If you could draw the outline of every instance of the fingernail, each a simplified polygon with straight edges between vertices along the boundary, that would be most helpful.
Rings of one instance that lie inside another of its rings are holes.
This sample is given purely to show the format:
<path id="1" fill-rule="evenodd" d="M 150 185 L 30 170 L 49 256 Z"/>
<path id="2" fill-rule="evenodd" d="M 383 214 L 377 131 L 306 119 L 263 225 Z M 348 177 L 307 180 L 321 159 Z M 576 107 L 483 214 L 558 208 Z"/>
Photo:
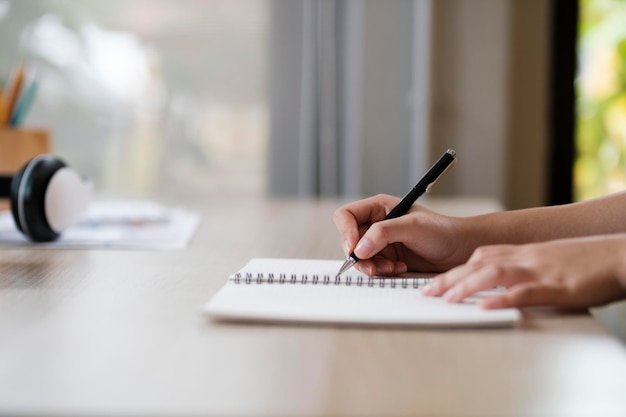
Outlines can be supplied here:
<path id="1" fill-rule="evenodd" d="M 369 266 L 367 268 L 367 275 L 371 277 L 376 275 L 376 272 L 374 268 L 375 267 Z"/>
<path id="2" fill-rule="evenodd" d="M 351 246 L 348 240 L 344 240 L 343 247 L 344 252 L 347 257 L 348 255 L 349 257 L 350 253 Z"/>
<path id="3" fill-rule="evenodd" d="M 499 303 L 497 299 L 492 297 L 491 298 L 487 298 L 481 301 L 479 306 L 483 309 L 492 309 L 499 308 Z"/>
<path id="4" fill-rule="evenodd" d="M 399 262 L 394 265 L 394 267 L 396 272 L 399 273 L 406 273 L 408 268 L 406 264 L 402 262 Z"/>
<path id="5" fill-rule="evenodd" d="M 434 285 L 432 284 L 428 284 L 424 286 L 421 289 L 422 294 L 426 295 L 430 295 L 433 293 L 434 289 Z"/>
<path id="6" fill-rule="evenodd" d="M 373 246 L 371 242 L 368 238 L 364 238 L 360 240 L 355 249 L 354 252 L 359 258 L 363 259 L 367 259 L 371 257 L 371 253 Z"/>
<path id="7" fill-rule="evenodd" d="M 454 288 L 453 288 L 449 290 L 443 295 L 444 300 L 446 300 L 448 302 L 456 302 L 458 297 L 459 293 L 458 289 Z"/>

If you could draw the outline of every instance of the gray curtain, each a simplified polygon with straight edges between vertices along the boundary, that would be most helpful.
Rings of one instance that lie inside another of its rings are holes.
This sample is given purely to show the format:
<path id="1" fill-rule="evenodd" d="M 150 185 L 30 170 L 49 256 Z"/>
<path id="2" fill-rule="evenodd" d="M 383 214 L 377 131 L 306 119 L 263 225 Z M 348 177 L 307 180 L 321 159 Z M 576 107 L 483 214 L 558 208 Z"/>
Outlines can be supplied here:
<path id="1" fill-rule="evenodd" d="M 374 0 L 275 0 L 272 9 L 272 33 L 270 59 L 270 92 L 271 126 L 268 158 L 270 194 L 278 195 L 358 197 L 382 192 L 402 195 L 428 166 L 430 47 L 430 0 L 394 0 L 382 2 Z"/>

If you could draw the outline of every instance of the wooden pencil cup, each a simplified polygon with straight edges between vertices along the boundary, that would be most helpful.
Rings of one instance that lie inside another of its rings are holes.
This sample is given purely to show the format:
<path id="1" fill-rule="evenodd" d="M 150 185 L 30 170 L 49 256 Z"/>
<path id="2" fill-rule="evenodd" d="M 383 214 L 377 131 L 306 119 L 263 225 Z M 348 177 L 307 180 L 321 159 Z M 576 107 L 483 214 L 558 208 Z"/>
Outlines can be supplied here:
<path id="1" fill-rule="evenodd" d="M 51 136 L 49 131 L 44 129 L 6 129 L 0 129 L 0 176 L 12 176 L 27 162 L 34 157 L 40 154 L 47 154 L 51 152 Z M 8 198 L 0 197 L 0 210 L 10 209 L 10 202 Z"/>

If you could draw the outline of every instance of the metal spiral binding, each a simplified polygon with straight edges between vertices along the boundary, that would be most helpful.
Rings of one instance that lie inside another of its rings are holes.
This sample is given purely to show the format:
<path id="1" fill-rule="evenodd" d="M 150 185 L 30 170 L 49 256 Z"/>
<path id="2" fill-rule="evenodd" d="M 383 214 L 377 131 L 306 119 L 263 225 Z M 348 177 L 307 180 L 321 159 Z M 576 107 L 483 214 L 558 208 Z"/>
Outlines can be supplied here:
<path id="1" fill-rule="evenodd" d="M 323 284 L 324 285 L 343 285 L 350 286 L 354 285 L 360 287 L 366 286 L 371 288 L 373 287 L 388 288 L 417 289 L 421 286 L 426 284 L 431 280 L 428 278 L 414 278 L 384 279 L 359 275 L 353 276 L 348 274 L 343 276 L 334 276 L 334 280 L 329 274 L 324 274 L 322 278 L 317 274 L 310 275 L 304 274 L 299 276 L 295 273 L 279 273 L 277 278 L 274 272 L 265 274 L 261 272 L 254 274 L 250 272 L 243 273 L 238 272 L 233 275 L 233 282 L 236 284 L 244 283 L 250 285 L 253 281 L 257 284 L 283 284 L 287 283 L 294 284 L 298 283 L 305 284 L 310 283 L 313 285 Z"/>

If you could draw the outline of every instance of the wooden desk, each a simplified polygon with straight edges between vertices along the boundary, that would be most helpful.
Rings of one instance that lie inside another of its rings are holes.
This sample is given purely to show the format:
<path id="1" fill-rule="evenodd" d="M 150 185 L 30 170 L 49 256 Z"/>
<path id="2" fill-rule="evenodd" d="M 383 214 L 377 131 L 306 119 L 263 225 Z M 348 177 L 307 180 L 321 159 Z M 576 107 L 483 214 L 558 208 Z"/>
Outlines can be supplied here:
<path id="1" fill-rule="evenodd" d="M 202 306 L 230 274 L 254 256 L 341 258 L 340 242 L 330 217 L 338 202 L 258 201 L 230 200 L 228 204 L 209 200 L 200 208 L 204 221 L 190 247 L 185 251 L 0 250 L 0 415 L 57 416 L 462 416 L 626 416 L 626 349 L 587 314 L 569 315 L 533 314 L 520 328 L 489 330 L 425 330 L 343 327 L 214 324 L 199 313 Z M 430 207 L 454 214 L 493 207 L 477 202 L 453 201 L 430 201 Z"/>

